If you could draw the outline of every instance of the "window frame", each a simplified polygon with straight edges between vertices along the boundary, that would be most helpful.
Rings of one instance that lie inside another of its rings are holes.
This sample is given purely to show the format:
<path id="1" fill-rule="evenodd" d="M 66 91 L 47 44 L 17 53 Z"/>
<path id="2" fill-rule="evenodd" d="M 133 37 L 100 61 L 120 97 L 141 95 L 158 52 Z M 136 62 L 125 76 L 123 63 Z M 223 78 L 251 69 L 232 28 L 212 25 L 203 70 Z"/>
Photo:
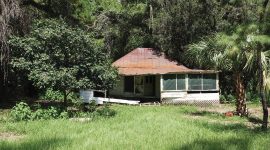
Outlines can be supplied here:
<path id="1" fill-rule="evenodd" d="M 217 73 L 209 73 L 199 74 L 196 73 L 192 74 L 188 74 L 188 79 L 187 77 L 188 81 L 187 82 L 188 86 L 187 91 L 189 91 L 193 92 L 194 90 L 194 92 L 207 91 L 218 91 L 219 90 L 218 87 L 217 79 L 218 81 Z M 193 74 L 198 75 L 202 76 L 201 77 L 201 90 L 195 90 L 189 89 L 189 78 L 190 80 L 189 75 L 195 75 Z M 204 90 L 204 84 L 203 86 L 204 81 L 203 83 L 204 77 L 204 75 L 211 75 L 211 74 L 215 75 L 215 87 L 217 88 L 213 89 Z"/>
<path id="2" fill-rule="evenodd" d="M 210 74 L 202 74 L 202 91 L 217 91 L 218 90 L 218 86 L 217 82 L 218 78 L 217 79 L 217 74 L 213 74 L 209 73 Z M 204 89 L 204 82 L 205 78 L 203 77 L 206 75 L 210 75 L 211 77 L 211 75 L 215 76 L 215 81 L 214 79 L 215 83 L 215 89 Z"/>
<path id="3" fill-rule="evenodd" d="M 170 92 L 171 91 L 171 92 L 180 91 L 180 92 L 183 91 L 187 91 L 187 85 L 186 87 L 187 79 L 187 74 L 163 74 L 162 77 L 162 91 Z M 175 85 L 175 90 L 166 90 L 164 88 L 164 75 L 175 75 L 176 84 Z M 178 78 L 176 77 L 179 75 L 184 75 L 185 79 L 184 82 L 185 80 L 185 89 L 179 90 L 177 88 L 177 82 Z"/>

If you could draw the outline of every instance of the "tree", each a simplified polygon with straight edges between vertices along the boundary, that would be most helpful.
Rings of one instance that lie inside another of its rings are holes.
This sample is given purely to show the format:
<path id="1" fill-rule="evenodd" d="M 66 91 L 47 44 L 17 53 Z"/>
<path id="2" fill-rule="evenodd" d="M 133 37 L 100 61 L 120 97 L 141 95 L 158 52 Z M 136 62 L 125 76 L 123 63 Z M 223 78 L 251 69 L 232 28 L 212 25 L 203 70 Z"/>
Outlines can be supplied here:
<path id="1" fill-rule="evenodd" d="M 12 34 L 12 28 L 13 30 L 11 23 L 17 20 L 21 17 L 21 10 L 19 6 L 19 1 L 17 0 L 0 0 L 0 91 L 2 91 L 0 97 L 0 98 L 5 95 L 5 90 L 4 83 L 6 83 L 8 72 L 8 65 L 10 57 L 10 48 L 7 41 L 8 41 L 9 36 Z"/>
<path id="2" fill-rule="evenodd" d="M 230 33 L 218 33 L 207 38 L 195 44 L 191 44 L 185 54 L 186 61 L 194 65 L 199 67 L 204 68 L 216 69 L 226 71 L 231 71 L 235 82 L 235 89 L 237 100 L 236 106 L 236 110 L 237 114 L 242 116 L 246 114 L 246 109 L 245 86 L 243 81 L 245 78 L 245 73 L 249 71 L 256 70 L 256 67 L 254 67 L 254 63 L 256 64 L 253 58 L 256 58 L 254 53 L 257 49 L 256 45 L 264 41 L 268 41 L 270 38 L 267 36 L 257 33 L 258 29 L 258 25 L 254 24 L 244 25 L 238 27 Z M 265 64 L 267 62 L 265 59 L 260 61 Z M 262 56 L 266 56 L 263 52 Z M 252 39 L 253 42 L 249 41 Z"/>
<path id="3" fill-rule="evenodd" d="M 265 86 L 264 76 L 263 78 L 264 69 L 263 71 L 262 54 L 261 56 L 263 49 L 262 51 L 263 47 L 262 45 L 265 43 L 261 44 L 260 38 L 259 40 L 255 41 L 258 43 L 257 52 L 257 60 L 258 68 L 259 88 L 259 92 L 260 94 L 263 111 L 263 123 L 262 128 L 263 130 L 267 130 L 268 120 L 268 111 L 266 98 L 264 84 Z M 266 11 L 269 1 L 270 0 L 264 0 L 263 3 L 263 9 L 260 15 L 260 20 L 258 21 L 262 24 L 266 24 L 267 14 L 269 10 Z M 269 38 L 266 39 L 268 39 L 267 41 L 268 43 Z M 262 29 L 259 31 L 262 32 Z"/>
<path id="4" fill-rule="evenodd" d="M 89 88 L 98 89 L 104 89 L 111 88 L 114 84 L 117 78 L 117 72 L 115 68 L 111 67 L 111 61 L 101 48 L 100 41 L 93 40 L 92 36 L 77 28 L 73 28 L 67 25 L 63 20 L 49 19 L 39 20 L 35 21 L 30 34 L 23 37 L 12 37 L 9 42 L 12 47 L 13 53 L 12 66 L 18 69 L 27 71 L 29 80 L 33 81 L 34 85 L 40 88 L 45 88 L 50 87 L 63 93 L 65 106 L 67 106 L 67 97 L 70 92 L 76 89 L 85 89 Z"/>

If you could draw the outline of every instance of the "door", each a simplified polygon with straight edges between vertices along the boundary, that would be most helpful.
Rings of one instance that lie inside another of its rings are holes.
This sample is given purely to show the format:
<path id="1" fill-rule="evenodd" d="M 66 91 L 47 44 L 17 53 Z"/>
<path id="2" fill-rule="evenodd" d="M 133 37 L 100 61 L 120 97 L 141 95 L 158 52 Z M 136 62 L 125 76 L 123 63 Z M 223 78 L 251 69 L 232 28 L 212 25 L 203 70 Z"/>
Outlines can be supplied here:
<path id="1" fill-rule="evenodd" d="M 145 95 L 144 94 L 144 80 L 143 76 L 135 76 L 135 94 L 141 96 Z"/>
<path id="2" fill-rule="evenodd" d="M 155 96 L 155 76 L 151 75 L 152 76 L 145 76 L 144 79 L 145 83 L 144 81 L 144 95 L 147 96 Z"/>

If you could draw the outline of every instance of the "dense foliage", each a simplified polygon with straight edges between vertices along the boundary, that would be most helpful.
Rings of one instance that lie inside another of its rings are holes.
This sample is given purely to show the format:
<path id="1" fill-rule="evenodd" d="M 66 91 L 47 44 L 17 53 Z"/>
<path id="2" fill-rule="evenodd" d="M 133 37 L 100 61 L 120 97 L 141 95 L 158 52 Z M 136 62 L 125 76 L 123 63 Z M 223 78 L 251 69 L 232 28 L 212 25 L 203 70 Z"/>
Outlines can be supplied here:
<path id="1" fill-rule="evenodd" d="M 49 87 L 61 91 L 64 95 L 64 100 L 72 90 L 85 88 L 106 89 L 112 87 L 117 77 L 116 69 L 111 66 L 111 62 L 108 56 L 106 56 L 98 42 L 92 39 L 90 35 L 83 32 L 85 31 L 78 29 L 69 27 L 65 22 L 54 20 L 41 20 L 35 22 L 30 33 L 24 37 L 14 37 L 9 40 L 13 50 L 14 56 L 11 63 L 16 69 L 22 69 L 27 71 L 29 80 L 33 81 L 33 84 L 40 89 Z"/>

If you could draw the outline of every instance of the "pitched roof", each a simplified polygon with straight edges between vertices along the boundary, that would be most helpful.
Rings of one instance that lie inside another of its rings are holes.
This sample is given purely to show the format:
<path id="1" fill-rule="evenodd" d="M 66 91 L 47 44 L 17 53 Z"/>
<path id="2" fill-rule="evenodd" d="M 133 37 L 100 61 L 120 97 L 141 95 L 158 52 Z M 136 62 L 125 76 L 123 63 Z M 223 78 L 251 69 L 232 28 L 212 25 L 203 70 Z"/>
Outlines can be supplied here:
<path id="1" fill-rule="evenodd" d="M 181 64 L 180 64 L 175 61 L 170 60 L 166 57 L 164 53 L 157 53 L 154 49 L 150 48 L 137 48 L 132 51 L 119 59 L 113 63 L 113 66 L 117 67 L 121 75 L 148 75 L 160 74 L 181 73 L 213 73 L 217 71 L 209 70 L 204 70 L 190 69 Z"/>

